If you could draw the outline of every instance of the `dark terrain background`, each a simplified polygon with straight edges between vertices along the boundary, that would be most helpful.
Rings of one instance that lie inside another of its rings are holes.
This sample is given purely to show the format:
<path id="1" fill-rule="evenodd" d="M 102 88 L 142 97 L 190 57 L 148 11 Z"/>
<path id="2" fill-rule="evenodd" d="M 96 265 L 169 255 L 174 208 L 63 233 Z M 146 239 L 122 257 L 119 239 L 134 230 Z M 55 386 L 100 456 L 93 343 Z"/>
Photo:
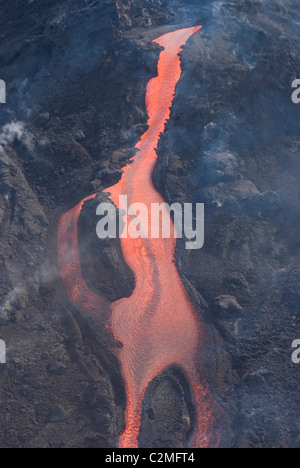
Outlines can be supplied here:
<path id="1" fill-rule="evenodd" d="M 0 78 L 7 82 L 7 104 L 0 106 L 0 336 L 8 346 L 7 365 L 0 365 L 0 447 L 116 447 L 124 425 L 125 393 L 121 372 L 113 353 L 114 341 L 103 332 L 104 318 L 96 322 L 68 303 L 57 270 L 55 238 L 58 216 L 86 194 L 108 187 L 120 177 L 120 171 L 148 123 L 144 100 L 147 82 L 155 75 L 159 48 L 150 42 L 161 34 L 178 28 L 202 24 L 204 29 L 190 40 L 182 54 L 183 69 L 169 123 L 158 147 L 159 159 L 153 183 L 168 202 L 206 202 L 206 244 L 201 251 L 185 251 L 183 242 L 178 244 L 176 255 L 177 268 L 208 331 L 205 351 L 199 358 L 199 367 L 216 401 L 217 425 L 222 447 L 299 447 L 299 368 L 291 362 L 291 343 L 299 337 L 299 241 L 300 108 L 291 102 L 291 82 L 300 76 L 300 35 L 299 2 L 290 0 L 183 1 L 171 0 L 85 0 L 0 0 Z M 145 396 L 140 445 L 154 447 L 184 447 L 193 428 L 194 417 L 187 382 L 179 369 L 171 368 L 152 382 Z M 120 257 L 119 245 L 103 245 L 96 237 L 93 201 L 85 206 L 79 223 L 83 272 L 88 285 L 111 301 L 130 294 L 134 285 L 132 275 Z"/>

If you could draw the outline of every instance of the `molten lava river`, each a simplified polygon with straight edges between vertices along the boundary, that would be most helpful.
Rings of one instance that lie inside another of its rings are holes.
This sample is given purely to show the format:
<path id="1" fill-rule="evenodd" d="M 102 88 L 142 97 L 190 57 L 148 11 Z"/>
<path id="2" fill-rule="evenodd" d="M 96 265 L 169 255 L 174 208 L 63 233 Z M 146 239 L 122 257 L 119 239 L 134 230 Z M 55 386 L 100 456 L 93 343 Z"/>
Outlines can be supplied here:
<path id="1" fill-rule="evenodd" d="M 190 443 L 192 447 L 209 447 L 213 421 L 210 395 L 204 383 L 199 381 L 197 365 L 197 354 L 203 345 L 204 333 L 199 318 L 190 301 L 181 281 L 174 262 L 176 234 L 170 239 L 121 238 L 121 246 L 125 260 L 135 275 L 135 289 L 131 297 L 119 300 L 111 305 L 111 329 L 116 340 L 122 343 L 122 347 L 116 351 L 122 370 L 127 390 L 126 429 L 120 439 L 119 448 L 138 448 L 138 438 L 141 421 L 142 403 L 148 385 L 155 377 L 172 364 L 180 366 L 185 372 L 190 382 L 198 422 L 193 439 Z M 114 204 L 118 207 L 120 195 L 128 195 L 128 204 L 143 203 L 148 206 L 149 212 L 151 203 L 164 203 L 163 199 L 153 186 L 152 175 L 157 158 L 156 150 L 160 136 L 169 118 L 176 87 L 181 75 L 180 52 L 190 37 L 202 27 L 198 26 L 169 33 L 153 41 L 163 47 L 158 64 L 158 76 L 149 82 L 146 95 L 146 104 L 149 116 L 148 123 L 149 127 L 136 146 L 138 151 L 132 163 L 126 166 L 120 182 L 106 190 Z M 61 217 L 58 227 L 58 256 L 61 275 L 70 301 L 79 307 L 87 309 L 89 313 L 100 314 L 105 304 L 102 299 L 90 291 L 82 278 L 78 245 L 78 219 L 83 205 L 87 199 L 95 197 L 95 193 Z"/>

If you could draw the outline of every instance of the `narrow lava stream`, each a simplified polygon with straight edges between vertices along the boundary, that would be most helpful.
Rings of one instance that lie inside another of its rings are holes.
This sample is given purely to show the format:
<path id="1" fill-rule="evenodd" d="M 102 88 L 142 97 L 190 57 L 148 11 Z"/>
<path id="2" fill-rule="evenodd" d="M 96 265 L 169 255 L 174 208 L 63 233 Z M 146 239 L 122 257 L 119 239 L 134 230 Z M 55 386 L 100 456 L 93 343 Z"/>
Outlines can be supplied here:
<path id="1" fill-rule="evenodd" d="M 193 447 L 209 447 L 213 421 L 213 415 L 211 411 L 211 399 L 204 382 L 200 383 L 197 370 L 197 355 L 203 344 L 204 330 L 183 286 L 173 261 L 176 243 L 176 234 L 169 239 L 143 239 L 121 238 L 121 244 L 124 257 L 135 276 L 136 287 L 131 297 L 119 300 L 111 305 L 111 328 L 115 339 L 123 344 L 123 348 L 118 349 L 117 356 L 121 364 L 127 392 L 126 429 L 122 435 L 119 444 L 120 448 L 137 448 L 141 419 L 142 403 L 148 384 L 165 369 L 175 363 L 186 372 L 189 379 L 197 412 L 197 426 L 192 444 Z M 120 195 L 128 195 L 128 204 L 141 203 L 146 204 L 151 214 L 151 203 L 164 203 L 163 199 L 153 186 L 152 175 L 157 159 L 156 149 L 161 135 L 169 118 L 176 87 L 181 75 L 180 52 L 182 47 L 192 35 L 200 30 L 200 26 L 169 33 L 153 41 L 163 47 L 158 64 L 158 76 L 150 81 L 147 88 L 146 103 L 149 116 L 148 123 L 149 127 L 136 146 L 139 151 L 130 165 L 126 166 L 120 182 L 106 191 L 117 207 Z M 61 217 L 58 227 L 58 257 L 60 269 L 64 284 L 71 302 L 91 312 L 100 314 L 105 302 L 89 290 L 82 277 L 78 247 L 78 218 L 85 200 L 97 196 L 93 194 Z M 150 222 L 150 218 L 140 222 L 146 226 Z"/>

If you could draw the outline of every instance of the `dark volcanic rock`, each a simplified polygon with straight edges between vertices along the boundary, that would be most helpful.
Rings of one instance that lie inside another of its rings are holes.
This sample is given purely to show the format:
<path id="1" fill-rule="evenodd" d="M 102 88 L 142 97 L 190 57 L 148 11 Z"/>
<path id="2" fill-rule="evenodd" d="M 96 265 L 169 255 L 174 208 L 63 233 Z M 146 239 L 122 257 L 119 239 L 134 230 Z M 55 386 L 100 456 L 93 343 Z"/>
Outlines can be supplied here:
<path id="1" fill-rule="evenodd" d="M 100 203 L 112 203 L 105 194 L 99 194 L 96 199 L 86 202 L 79 220 L 79 246 L 81 253 L 81 266 L 83 277 L 91 290 L 108 300 L 110 304 L 122 298 L 131 296 L 135 286 L 134 276 L 123 258 L 119 236 L 115 239 L 98 239 L 96 231 L 96 226 L 101 217 L 96 217 L 96 209 Z M 117 210 L 117 226 L 119 226 L 119 210 Z"/>
<path id="2" fill-rule="evenodd" d="M 201 34 L 195 35 L 182 55 L 184 73 L 178 86 L 170 121 L 158 147 L 159 159 L 154 176 L 155 185 L 168 202 L 204 202 L 206 206 L 206 241 L 202 251 L 186 252 L 182 242 L 177 247 L 177 265 L 183 280 L 187 279 L 208 304 L 204 317 L 208 325 L 219 332 L 222 348 L 211 350 L 204 367 L 211 385 L 216 389 L 224 416 L 230 428 L 226 434 L 222 431 L 222 445 L 249 447 L 284 446 L 294 447 L 299 444 L 294 416 L 299 401 L 297 395 L 297 367 L 292 365 L 290 348 L 299 328 L 297 298 L 288 291 L 295 280 L 294 265 L 299 259 L 298 239 L 299 235 L 299 108 L 291 101 L 291 83 L 300 72 L 298 27 L 293 19 L 300 8 L 295 1 L 277 2 L 236 1 L 238 2 L 205 2 L 206 20 Z M 225 361 L 221 366 L 234 374 L 230 377 L 220 373 L 220 349 L 232 362 Z M 277 280 L 282 274 L 287 281 L 279 287 Z M 185 168 L 178 180 L 178 166 Z M 283 297 L 290 298 L 288 306 Z"/>
<path id="3" fill-rule="evenodd" d="M 221 314 L 226 315 L 236 316 L 237 314 L 241 314 L 243 310 L 241 306 L 238 303 L 235 297 L 226 295 L 218 296 L 215 300 L 215 311 L 221 315 Z"/>
<path id="4" fill-rule="evenodd" d="M 8 346 L 7 366 L 1 366 L 1 447 L 115 447 L 124 428 L 125 390 L 120 368 L 113 350 L 118 345 L 105 332 L 103 318 L 90 317 L 70 304 L 61 283 L 56 260 L 56 223 L 58 215 L 95 190 L 100 192 L 120 179 L 122 166 L 131 158 L 134 145 L 148 126 L 144 99 L 147 81 L 155 75 L 159 48 L 150 42 L 156 37 L 179 27 L 203 24 L 202 32 L 192 38 L 181 54 L 183 70 L 167 130 L 158 147 L 159 160 L 154 176 L 155 185 L 168 202 L 206 202 L 206 241 L 202 251 L 187 252 L 179 241 L 175 260 L 182 279 L 206 327 L 207 339 L 198 364 L 219 407 L 221 447 L 299 447 L 299 425 L 296 416 L 299 407 L 297 367 L 291 362 L 291 344 L 299 331 L 299 108 L 291 102 L 291 82 L 300 77 L 299 6 L 297 0 L 244 0 L 230 1 L 168 0 L 77 0 L 9 0 L 1 2 L 0 78 L 7 83 L 7 103 L 0 108 L 0 258 L 0 336 Z M 185 447 L 194 425 L 188 386 L 180 370 L 171 368 L 150 383 L 144 402 L 140 443 L 144 446 Z M 80 221 L 80 246 L 83 276 L 90 288 L 112 301 L 130 294 L 135 282 L 122 258 L 118 242 L 101 243 L 95 236 L 95 201 L 85 205 Z"/>
<path id="5" fill-rule="evenodd" d="M 147 447 L 182 448 L 186 446 L 186 442 L 191 434 L 195 426 L 192 397 L 186 377 L 181 370 L 174 366 L 168 369 L 159 376 L 157 376 L 149 386 L 143 404 L 143 411 L 141 431 L 139 438 L 140 446 Z"/>

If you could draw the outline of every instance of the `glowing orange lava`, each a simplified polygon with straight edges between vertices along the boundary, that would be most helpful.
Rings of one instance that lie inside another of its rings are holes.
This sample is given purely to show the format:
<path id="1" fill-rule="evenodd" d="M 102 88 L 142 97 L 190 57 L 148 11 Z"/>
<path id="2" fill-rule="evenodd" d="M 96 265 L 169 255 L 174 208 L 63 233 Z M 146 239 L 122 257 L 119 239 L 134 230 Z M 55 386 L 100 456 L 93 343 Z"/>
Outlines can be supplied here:
<path id="1" fill-rule="evenodd" d="M 58 224 L 57 243 L 58 261 L 62 278 L 69 298 L 71 302 L 80 307 L 86 308 L 88 306 L 88 310 L 98 313 L 101 307 L 106 303 L 102 298 L 92 293 L 89 289 L 82 277 L 80 262 L 80 256 L 78 246 L 78 220 L 83 206 L 86 201 L 95 197 L 97 195 L 93 195 L 83 200 L 76 206 L 61 217 Z"/>
<path id="2" fill-rule="evenodd" d="M 127 392 L 126 429 L 120 439 L 119 447 L 124 448 L 137 448 L 141 417 L 142 403 L 148 384 L 165 369 L 174 363 L 182 367 L 189 377 L 198 414 L 198 425 L 192 446 L 197 447 L 209 447 L 213 418 L 210 408 L 210 396 L 205 386 L 199 382 L 196 363 L 199 350 L 203 343 L 203 330 L 197 314 L 194 309 L 183 286 L 173 261 L 176 242 L 175 234 L 171 239 L 143 239 L 121 238 L 121 244 L 124 257 L 135 276 L 136 287 L 131 297 L 123 299 L 111 304 L 111 326 L 115 339 L 124 345 L 116 353 L 121 364 Z M 131 165 L 126 166 L 120 182 L 106 190 L 117 207 L 120 195 L 128 195 L 128 204 L 143 203 L 147 205 L 149 214 L 151 204 L 165 202 L 152 184 L 152 174 L 157 159 L 156 148 L 161 134 L 169 117 L 176 87 L 181 75 L 180 52 L 182 47 L 192 35 L 200 30 L 201 26 L 171 32 L 155 40 L 163 49 L 160 55 L 158 66 L 158 76 L 150 81 L 147 88 L 146 103 L 149 116 L 149 127 L 137 145 L 138 152 Z M 101 299 L 90 292 L 82 278 L 78 248 L 77 228 L 78 218 L 85 200 L 61 218 L 58 228 L 58 247 L 59 263 L 63 280 L 71 301 L 82 307 L 87 307 L 100 313 L 101 307 Z"/>

